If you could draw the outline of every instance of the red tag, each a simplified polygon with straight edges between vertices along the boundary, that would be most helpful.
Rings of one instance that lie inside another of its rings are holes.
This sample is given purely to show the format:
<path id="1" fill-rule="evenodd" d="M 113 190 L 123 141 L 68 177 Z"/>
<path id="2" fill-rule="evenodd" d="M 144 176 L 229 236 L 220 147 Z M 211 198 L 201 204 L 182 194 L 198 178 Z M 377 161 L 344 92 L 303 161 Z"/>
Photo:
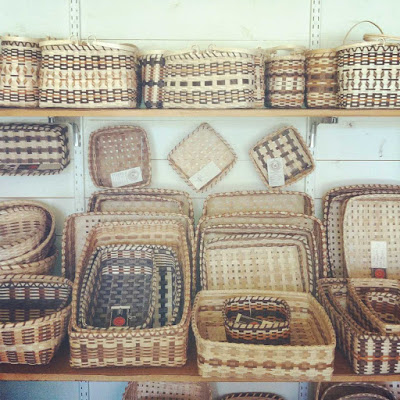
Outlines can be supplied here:
<path id="1" fill-rule="evenodd" d="M 124 318 L 120 316 L 119 316 L 115 318 L 114 317 L 113 324 L 115 326 L 123 326 L 127 323 L 126 322 L 125 318 Z"/>
<path id="2" fill-rule="evenodd" d="M 374 277 L 377 278 L 386 278 L 386 270 L 381 268 L 377 268 L 379 269 L 375 269 L 373 270 L 374 274 Z"/>

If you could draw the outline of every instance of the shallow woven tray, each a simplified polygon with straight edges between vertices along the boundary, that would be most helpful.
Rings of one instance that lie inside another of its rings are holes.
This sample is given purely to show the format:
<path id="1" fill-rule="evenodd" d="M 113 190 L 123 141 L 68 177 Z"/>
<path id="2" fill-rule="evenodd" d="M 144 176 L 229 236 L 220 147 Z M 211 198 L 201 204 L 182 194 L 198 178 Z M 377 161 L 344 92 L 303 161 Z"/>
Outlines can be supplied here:
<path id="1" fill-rule="evenodd" d="M 202 192 L 209 189 L 219 181 L 231 170 L 237 159 L 236 155 L 228 143 L 207 123 L 203 123 L 193 132 L 182 140 L 168 155 L 168 160 L 171 166 L 191 188 L 197 192 Z M 220 171 L 215 175 L 205 177 L 202 181 L 195 181 L 200 182 L 197 187 L 191 181 L 192 177 L 201 172 L 207 166 L 213 162 Z"/>
<path id="2" fill-rule="evenodd" d="M 130 382 L 126 388 L 123 396 L 123 400 L 173 400 L 212 400 L 211 389 L 208 383 L 175 382 Z"/>
<path id="3" fill-rule="evenodd" d="M 272 393 L 260 392 L 243 392 L 239 393 L 234 393 L 226 395 L 220 398 L 220 400 L 230 400 L 234 399 L 247 400 L 264 400 L 262 399 L 269 400 L 285 400 L 284 398 L 278 395 Z"/>
<path id="4" fill-rule="evenodd" d="M 58 277 L 53 277 L 41 275 L 27 275 L 18 274 L 14 275 L 0 275 L 0 363 L 23 364 L 36 365 L 49 363 L 62 341 L 67 331 L 67 326 L 71 311 L 70 305 L 72 285 L 68 280 Z"/>
<path id="5" fill-rule="evenodd" d="M 160 219 L 156 220 L 123 221 L 100 224 L 90 232 L 77 267 L 77 273 L 73 288 L 72 311 L 71 322 L 69 326 L 70 348 L 70 363 L 72 367 L 82 368 L 87 367 L 122 366 L 172 366 L 176 367 L 184 365 L 187 359 L 187 348 L 189 321 L 190 285 L 191 266 L 188 248 L 188 240 L 185 227 L 182 223 Z M 135 330 L 130 328 L 123 328 L 118 331 L 107 329 L 101 329 L 97 330 L 80 328 L 78 322 L 78 302 L 80 289 L 84 275 L 84 267 L 87 263 L 90 255 L 88 250 L 89 243 L 92 248 L 110 244 L 159 245 L 171 247 L 175 250 L 180 264 L 182 268 L 184 285 L 182 315 L 179 322 L 175 325 L 156 328 Z M 109 350 L 104 352 L 105 347 Z"/>
<path id="6" fill-rule="evenodd" d="M 398 279 L 400 276 L 398 265 L 398 260 L 400 237 L 400 193 L 398 194 L 382 194 L 364 195 L 349 199 L 346 204 L 343 219 L 343 238 L 345 261 L 347 272 L 350 277 L 371 277 L 371 241 L 386 241 L 387 245 L 387 260 L 386 277 L 390 279 Z"/>
<path id="7" fill-rule="evenodd" d="M 269 176 L 267 166 L 267 161 L 276 158 L 283 158 L 283 163 L 284 183 L 281 187 L 287 186 L 292 184 L 303 178 L 315 170 L 315 164 L 312 155 L 300 134 L 294 127 L 286 127 L 266 136 L 256 143 L 249 153 L 255 167 L 259 175 L 266 186 L 270 188 Z"/>
<path id="8" fill-rule="evenodd" d="M 304 293 L 250 290 L 230 291 L 202 290 L 197 296 L 194 304 L 192 318 L 192 327 L 196 339 L 199 371 L 200 375 L 207 378 L 268 380 L 270 378 L 286 380 L 316 380 L 320 379 L 328 380 L 332 377 L 335 345 L 336 345 L 335 335 L 330 321 L 323 309 L 312 295 Z M 222 306 L 226 298 L 247 295 L 280 297 L 290 305 L 292 333 L 290 345 L 274 346 L 230 343 L 226 342 L 226 338 L 222 313 Z"/>
<path id="9" fill-rule="evenodd" d="M 208 196 L 204 202 L 203 209 L 203 216 L 207 216 L 218 215 L 226 213 L 243 212 L 266 212 L 283 211 L 297 213 L 303 213 L 307 215 L 314 215 L 314 201 L 310 196 L 302 192 L 297 192 L 273 190 L 271 191 L 238 191 L 212 194 Z"/>
<path id="10" fill-rule="evenodd" d="M 327 192 L 323 198 L 324 214 L 324 225 L 327 236 L 328 260 L 329 276 L 339 278 L 347 277 L 347 273 L 345 265 L 343 249 L 342 226 L 341 222 L 342 218 L 342 203 L 349 198 L 365 194 L 382 193 L 400 193 L 400 186 L 375 184 L 371 185 L 353 185 L 334 188 Z"/>
<path id="11" fill-rule="evenodd" d="M 328 400 L 349 399 L 354 397 L 348 397 L 351 396 L 358 395 L 356 398 L 364 400 L 363 394 L 368 395 L 376 395 L 384 399 L 391 400 L 396 400 L 396 398 L 390 390 L 383 386 L 374 383 L 360 382 L 349 382 L 347 383 L 318 383 L 315 396 L 315 400 Z M 365 397 L 366 400 L 370 398 L 369 397 Z"/>
<path id="12" fill-rule="evenodd" d="M 400 355 L 397 350 L 400 342 L 400 336 L 394 335 L 381 335 L 378 333 L 367 330 L 357 323 L 347 310 L 347 302 L 348 292 L 346 279 L 321 279 L 318 284 L 318 295 L 321 303 L 327 312 L 335 328 L 339 348 L 343 353 L 349 362 L 354 372 L 361 375 L 388 374 L 393 374 L 400 373 Z"/>
<path id="13" fill-rule="evenodd" d="M 96 211 L 96 205 L 99 201 L 104 200 L 110 197 L 119 196 L 146 196 L 155 197 L 155 196 L 163 198 L 177 200 L 182 204 L 183 209 L 183 213 L 188 216 L 192 219 L 194 218 L 193 205 L 192 200 L 187 192 L 177 190 L 163 189 L 143 188 L 139 189 L 125 188 L 118 189 L 111 189 L 99 191 L 92 194 L 89 200 L 88 205 L 88 212 Z"/>
<path id="14" fill-rule="evenodd" d="M 97 329 L 95 328 L 121 329 L 111 325 L 111 307 L 116 306 L 130 306 L 129 317 L 126 326 L 135 329 L 143 329 L 151 326 L 154 314 L 155 304 L 155 294 L 157 290 L 156 281 L 156 272 L 153 257 L 153 251 L 150 247 L 121 244 L 115 244 L 86 249 L 93 252 L 86 267 L 79 296 L 79 325 L 83 328 Z"/>
<path id="15" fill-rule="evenodd" d="M 93 182 L 97 187 L 104 188 L 109 188 L 113 187 L 111 178 L 111 174 L 118 172 L 140 167 L 142 176 L 142 180 L 135 183 L 124 185 L 130 187 L 138 187 L 147 186 L 151 180 L 151 163 L 150 150 L 147 135 L 143 128 L 135 126 L 114 126 L 100 129 L 91 133 L 89 140 L 88 165 L 91 178 Z"/>

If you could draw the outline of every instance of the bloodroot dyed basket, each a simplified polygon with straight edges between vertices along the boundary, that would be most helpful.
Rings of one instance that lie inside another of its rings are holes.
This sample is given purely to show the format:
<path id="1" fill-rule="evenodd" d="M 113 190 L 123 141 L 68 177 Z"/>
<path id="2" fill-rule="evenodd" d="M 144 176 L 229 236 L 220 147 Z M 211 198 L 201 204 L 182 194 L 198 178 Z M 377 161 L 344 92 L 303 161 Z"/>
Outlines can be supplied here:
<path id="1" fill-rule="evenodd" d="M 70 302 L 72 289 L 72 283 L 63 278 L 38 275 L 27 275 L 17 274 L 15 275 L 0 275 L 0 363 L 23 364 L 37 365 L 49 363 L 60 345 L 66 333 L 71 310 Z"/>

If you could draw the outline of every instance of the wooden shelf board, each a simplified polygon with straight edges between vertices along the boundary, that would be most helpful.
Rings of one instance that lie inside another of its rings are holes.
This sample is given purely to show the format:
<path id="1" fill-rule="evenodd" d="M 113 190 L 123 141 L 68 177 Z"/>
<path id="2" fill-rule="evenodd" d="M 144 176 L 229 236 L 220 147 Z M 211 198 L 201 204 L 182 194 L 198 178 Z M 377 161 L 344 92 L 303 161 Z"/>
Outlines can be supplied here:
<path id="1" fill-rule="evenodd" d="M 204 109 L 200 110 L 192 109 L 90 109 L 37 108 L 35 109 L 16 108 L 0 108 L 0 117 L 137 117 L 162 117 L 236 117 L 339 117 L 400 117 L 400 109 L 384 109 L 380 110 L 372 109 L 355 109 L 351 110 L 339 109 Z"/>
<path id="2" fill-rule="evenodd" d="M 192 382 L 209 381 L 224 381 L 220 379 L 206 379 L 199 376 L 197 368 L 196 355 L 193 344 L 189 347 L 188 362 L 184 367 L 178 368 L 169 368 L 153 367 L 149 368 L 141 367 L 124 367 L 104 368 L 74 369 L 69 366 L 69 356 L 67 343 L 64 343 L 50 364 L 45 366 L 7 365 L 0 365 L 0 380 L 15 381 L 101 381 L 105 382 L 110 381 L 174 381 L 181 382 L 188 381 Z M 339 382 L 364 381 L 375 382 L 392 381 L 396 381 L 400 380 L 400 375 L 359 376 L 351 372 L 350 367 L 341 354 L 337 352 L 335 360 L 335 371 L 332 381 Z M 265 380 L 270 382 L 283 380 L 272 377 Z M 249 381 L 249 379 L 245 378 L 241 381 Z"/>

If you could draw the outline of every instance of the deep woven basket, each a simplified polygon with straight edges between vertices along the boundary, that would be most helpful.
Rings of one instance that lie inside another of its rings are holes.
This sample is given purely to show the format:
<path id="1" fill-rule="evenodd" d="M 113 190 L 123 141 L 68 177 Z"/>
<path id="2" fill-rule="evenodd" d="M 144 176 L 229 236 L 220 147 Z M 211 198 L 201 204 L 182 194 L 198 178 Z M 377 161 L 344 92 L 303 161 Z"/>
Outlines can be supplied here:
<path id="1" fill-rule="evenodd" d="M 88 157 L 89 171 L 92 181 L 97 187 L 104 188 L 109 188 L 113 187 L 113 174 L 123 171 L 131 170 L 135 174 L 139 167 L 141 177 L 136 179 L 129 174 L 124 182 L 123 186 L 134 187 L 138 187 L 147 186 L 151 180 L 151 174 L 150 149 L 146 132 L 142 128 L 135 126 L 116 126 L 99 129 L 91 133 L 89 140 L 89 152 Z"/>
<path id="2" fill-rule="evenodd" d="M 343 42 L 344 44 L 351 30 L 362 22 L 372 23 L 375 27 L 379 29 L 380 34 L 374 35 L 364 35 L 364 42 L 351 44 L 346 44 L 337 48 L 338 70 L 338 92 L 339 106 L 342 108 L 400 108 L 400 99 L 398 81 L 398 77 L 400 73 L 400 38 L 384 35 L 380 27 L 370 21 L 363 21 L 354 25 L 347 34 Z"/>
<path id="3" fill-rule="evenodd" d="M 208 383 L 175 382 L 130 382 L 126 388 L 123 396 L 123 400 L 173 400 L 212 400 L 212 396 L 210 387 Z"/>
<path id="4" fill-rule="evenodd" d="M 121 45 L 96 41 L 45 40 L 39 43 L 42 51 L 42 62 L 40 72 L 40 107 L 87 108 L 136 108 L 138 101 L 138 69 L 137 50 L 136 46 L 127 44 Z"/>
<path id="5" fill-rule="evenodd" d="M 251 149 L 249 153 L 253 163 L 259 175 L 266 186 L 271 188 L 271 184 L 269 176 L 268 165 L 268 161 L 278 158 L 282 158 L 284 181 L 282 187 L 290 185 L 305 177 L 314 171 L 315 165 L 312 155 L 307 145 L 299 133 L 295 128 L 290 126 L 281 129 L 263 138 Z"/>
<path id="6" fill-rule="evenodd" d="M 373 400 L 396 400 L 396 398 L 392 392 L 387 388 L 377 384 L 364 382 L 350 382 L 346 383 L 318 383 L 314 400 L 348 400 L 352 399 Z"/>
<path id="7" fill-rule="evenodd" d="M 258 296 L 244 296 L 226 299 L 222 309 L 227 340 L 234 343 L 262 344 L 269 345 L 281 345 L 290 343 L 290 309 L 287 303 L 283 299 Z M 261 322 L 240 323 L 235 321 L 238 314 L 255 319 Z"/>
<path id="8" fill-rule="evenodd" d="M 338 108 L 338 100 L 337 91 L 338 87 L 337 78 L 337 58 L 335 49 L 319 49 L 317 50 L 310 50 L 306 52 L 306 102 L 308 108 Z"/>
<path id="9" fill-rule="evenodd" d="M 0 107 L 20 107 L 29 108 L 38 107 L 39 103 L 39 71 L 41 60 L 41 52 L 38 39 L 8 36 L 2 36 L 1 41 L 0 74 Z"/>
<path id="10" fill-rule="evenodd" d="M 305 57 L 303 48 L 288 46 L 279 46 L 274 48 L 267 50 L 266 63 L 267 90 L 266 101 L 267 107 L 278 108 L 300 108 L 304 104 L 305 94 Z M 288 54 L 279 54 L 281 50 L 288 51 Z"/>
<path id="11" fill-rule="evenodd" d="M 68 145 L 68 133 L 69 129 L 67 125 L 42 124 L 12 123 L 10 124 L 0 124 L 0 175 L 51 175 L 59 173 L 68 166 L 70 159 L 70 153 Z"/>
<path id="12" fill-rule="evenodd" d="M 0 275 L 0 363 L 23 364 L 37 365 L 49 363 L 60 345 L 66 333 L 71 310 L 70 302 L 72 287 L 72 283 L 63 278 L 40 275 Z"/>
<path id="13" fill-rule="evenodd" d="M 272 393 L 260 392 L 242 392 L 240 393 L 234 393 L 226 395 L 220 398 L 220 400 L 230 400 L 234 399 L 247 400 L 285 400 L 284 398 L 278 395 Z"/>

